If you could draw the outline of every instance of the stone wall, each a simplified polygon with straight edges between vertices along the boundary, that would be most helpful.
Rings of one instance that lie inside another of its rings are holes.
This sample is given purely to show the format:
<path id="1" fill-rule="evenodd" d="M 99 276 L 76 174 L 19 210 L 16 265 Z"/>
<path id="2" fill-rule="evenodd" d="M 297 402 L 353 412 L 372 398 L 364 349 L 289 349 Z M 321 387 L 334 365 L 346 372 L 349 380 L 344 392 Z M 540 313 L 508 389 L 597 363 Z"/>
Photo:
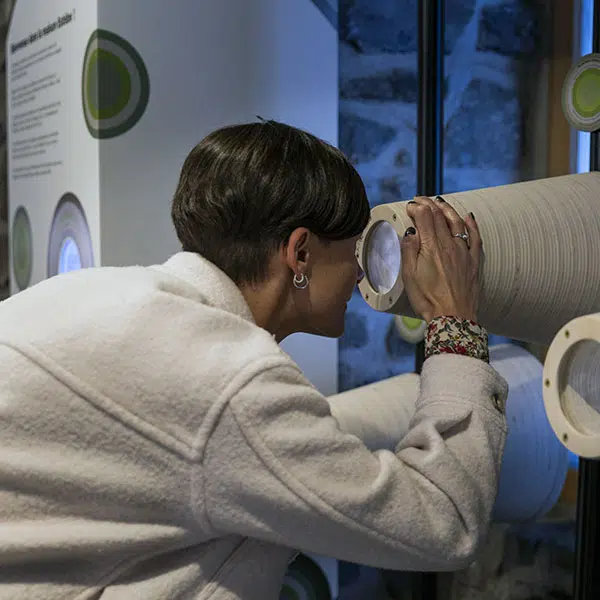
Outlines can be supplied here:
<path id="1" fill-rule="evenodd" d="M 543 160 L 543 132 L 537 125 L 544 107 L 542 88 L 543 61 L 548 51 L 542 34 L 545 16 L 544 2 L 536 0 L 446 0 L 446 75 L 444 95 L 445 148 L 444 157 L 444 192 L 461 191 L 515 182 L 545 175 L 538 166 Z M 352 160 L 365 182 L 371 205 L 410 198 L 416 193 L 417 107 L 418 94 L 417 65 L 417 0 L 340 0 L 340 147 Z M 399 338 L 390 315 L 374 314 L 356 293 L 349 305 L 345 334 L 340 343 L 340 390 L 346 390 L 414 369 L 414 347 Z M 502 343 L 505 339 L 492 337 L 491 343 Z"/>

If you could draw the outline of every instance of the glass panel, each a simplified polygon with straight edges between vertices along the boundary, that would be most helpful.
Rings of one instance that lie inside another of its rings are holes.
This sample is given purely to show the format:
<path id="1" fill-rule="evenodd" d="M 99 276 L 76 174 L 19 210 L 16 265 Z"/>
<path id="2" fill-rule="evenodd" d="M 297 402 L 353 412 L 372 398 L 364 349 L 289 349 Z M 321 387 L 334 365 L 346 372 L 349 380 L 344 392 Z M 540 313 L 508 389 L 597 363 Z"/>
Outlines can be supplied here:
<path id="1" fill-rule="evenodd" d="M 416 191 L 416 131 L 418 86 L 417 75 L 417 2 L 405 0 L 339 0 L 340 48 L 340 101 L 339 146 L 351 159 L 365 182 L 371 206 L 413 197 Z M 345 333 L 339 345 L 339 390 L 343 391 L 414 370 L 414 344 L 403 339 L 393 316 L 369 309 L 357 289 L 348 307 Z"/>
<path id="2" fill-rule="evenodd" d="M 570 0 L 551 3 L 532 0 L 506 0 L 499 2 L 476 2 L 473 10 L 479 26 L 466 33 L 447 58 L 447 92 L 445 100 L 445 138 L 444 191 L 450 192 L 560 175 L 575 171 L 577 162 L 575 139 L 562 113 L 562 83 L 579 49 L 577 29 L 589 36 L 589 28 L 580 28 L 576 16 L 585 14 L 585 8 Z M 574 521 L 577 483 L 577 459 L 572 456 L 567 477 L 558 502 L 547 515 L 533 523 L 516 526 L 494 525 L 488 541 L 476 563 L 466 571 L 441 577 L 439 600 L 545 598 L 570 598 L 573 580 Z M 525 344 L 525 348 L 543 361 L 547 349 Z M 580 135 L 578 147 L 584 150 L 586 142 Z M 504 341 L 498 338 L 491 340 L 491 344 Z"/>
<path id="3" fill-rule="evenodd" d="M 364 181 L 371 206 L 413 197 L 416 192 L 416 136 L 418 81 L 417 30 L 417 0 L 339 0 L 340 51 L 340 97 L 339 146 L 351 159 Z M 414 370 L 415 360 L 415 344 L 408 341 L 394 316 L 372 310 L 356 290 L 348 306 L 345 333 L 339 343 L 339 390 L 344 391 Z M 357 600 L 387 598 L 385 574 L 377 569 L 341 562 L 339 568 L 340 600 Z M 397 573 L 393 584 L 410 593 L 410 578 Z M 397 577 L 404 577 L 399 585 Z"/>
<path id="4" fill-rule="evenodd" d="M 591 51 L 591 0 L 565 0 L 550 3 L 543 0 L 446 0 L 446 64 L 444 164 L 444 193 L 448 193 L 589 170 L 589 135 L 574 135 L 563 117 L 561 101 L 562 83 L 575 57 Z M 417 0 L 340 0 L 340 148 L 351 158 L 364 179 L 371 205 L 411 198 L 416 192 L 417 60 Z M 570 469 L 558 503 L 543 521 L 518 527 L 494 526 L 488 543 L 472 570 L 439 576 L 440 600 L 477 599 L 568 598 L 572 588 L 575 507 L 577 484 L 577 458 L 571 457 Z M 346 332 L 340 342 L 340 390 L 346 390 L 414 369 L 414 346 L 403 339 L 392 316 L 372 311 L 356 293 L 347 313 Z M 408 574 L 383 572 L 345 564 L 340 565 L 341 600 L 353 598 L 414 598 Z M 547 348 L 525 345 L 526 349 L 543 361 Z M 506 339 L 490 335 L 490 344 L 504 343 Z"/>

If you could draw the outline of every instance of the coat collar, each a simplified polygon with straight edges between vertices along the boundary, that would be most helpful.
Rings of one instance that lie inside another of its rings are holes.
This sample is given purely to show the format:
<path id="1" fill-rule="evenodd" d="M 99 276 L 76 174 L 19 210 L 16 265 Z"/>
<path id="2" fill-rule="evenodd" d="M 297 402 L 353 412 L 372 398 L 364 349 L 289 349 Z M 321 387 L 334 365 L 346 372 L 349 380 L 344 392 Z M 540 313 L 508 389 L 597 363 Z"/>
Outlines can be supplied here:
<path id="1" fill-rule="evenodd" d="M 190 252 L 181 252 L 172 256 L 163 266 L 165 270 L 190 284 L 197 289 L 207 301 L 209 305 L 226 310 L 250 322 L 256 323 L 249 307 L 240 290 L 226 274 L 213 264 L 198 254 Z"/>

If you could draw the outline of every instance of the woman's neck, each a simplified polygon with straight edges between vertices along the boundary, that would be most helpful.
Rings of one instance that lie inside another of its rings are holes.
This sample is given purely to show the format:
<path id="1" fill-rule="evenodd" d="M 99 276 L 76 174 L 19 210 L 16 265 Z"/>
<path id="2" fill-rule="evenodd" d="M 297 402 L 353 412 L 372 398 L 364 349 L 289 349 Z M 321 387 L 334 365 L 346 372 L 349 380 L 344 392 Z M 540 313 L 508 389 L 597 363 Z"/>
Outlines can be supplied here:
<path id="1" fill-rule="evenodd" d="M 246 301 L 257 325 L 272 334 L 278 343 L 294 332 L 293 327 L 289 325 L 290 320 L 288 316 L 288 290 L 284 283 L 275 279 L 254 285 L 240 285 L 240 290 Z"/>

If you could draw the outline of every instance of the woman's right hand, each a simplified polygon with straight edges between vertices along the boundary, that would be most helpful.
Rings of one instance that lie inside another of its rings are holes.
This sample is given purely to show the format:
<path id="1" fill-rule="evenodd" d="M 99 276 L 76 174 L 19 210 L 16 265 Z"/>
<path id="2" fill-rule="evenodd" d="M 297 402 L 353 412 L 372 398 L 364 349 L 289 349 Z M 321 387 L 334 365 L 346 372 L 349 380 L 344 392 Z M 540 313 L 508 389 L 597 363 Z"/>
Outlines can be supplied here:
<path id="1" fill-rule="evenodd" d="M 402 276 L 407 294 L 414 311 L 428 323 L 434 318 L 440 316 L 449 316 L 476 321 L 479 296 L 479 272 L 482 244 L 477 224 L 470 214 L 464 222 L 458 214 L 448 203 L 438 199 L 434 201 L 426 197 L 418 197 L 407 205 L 407 213 L 414 223 L 414 228 L 408 230 L 401 243 L 402 259 Z M 453 235 L 466 232 L 469 236 L 469 243 Z"/>

